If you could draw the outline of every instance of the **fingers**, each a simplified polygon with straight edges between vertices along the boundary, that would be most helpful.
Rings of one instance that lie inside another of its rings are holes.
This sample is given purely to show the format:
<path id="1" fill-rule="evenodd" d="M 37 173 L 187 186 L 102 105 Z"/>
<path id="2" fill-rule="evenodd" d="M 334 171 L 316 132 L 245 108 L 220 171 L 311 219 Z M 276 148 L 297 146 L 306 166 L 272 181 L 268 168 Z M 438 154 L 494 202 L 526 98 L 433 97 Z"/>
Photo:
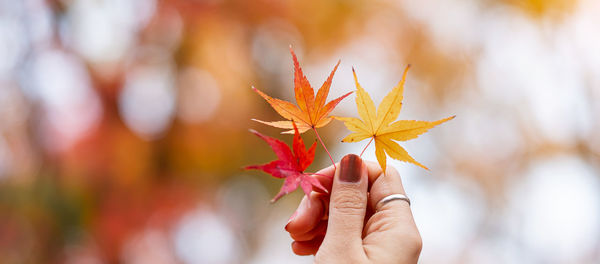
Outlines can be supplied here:
<path id="1" fill-rule="evenodd" d="M 322 220 L 326 211 L 324 207 L 325 202 L 321 199 L 329 197 L 325 195 L 312 192 L 310 198 L 304 198 L 298 210 L 286 227 L 287 230 L 294 241 L 292 244 L 292 248 L 295 253 L 299 255 L 311 255 L 316 253 L 322 242 L 327 229 L 327 220 Z M 310 207 L 306 207 L 307 203 L 312 205 Z"/>
<path id="2" fill-rule="evenodd" d="M 418 259 L 422 246 L 422 241 L 414 220 L 412 214 L 409 204 L 405 201 L 401 200 L 393 200 L 381 206 L 377 212 L 374 212 L 368 220 L 364 230 L 364 249 L 374 262 L 378 262 L 376 257 L 391 251 L 398 252 L 397 257 L 403 257 L 397 261 L 400 263 L 415 263 Z M 385 197 L 392 194 L 405 194 L 405 193 L 399 173 L 393 167 L 389 167 L 385 174 L 381 173 L 377 176 L 370 175 L 372 181 L 368 202 L 370 208 L 376 208 L 376 204 Z"/>
<path id="3" fill-rule="evenodd" d="M 363 161 L 367 166 L 368 175 L 369 179 L 369 186 L 371 186 L 374 181 L 379 177 L 382 172 L 382 170 L 378 163 L 373 161 Z"/>
<path id="4" fill-rule="evenodd" d="M 355 252 L 358 248 L 362 247 L 362 233 L 367 204 L 367 190 L 368 184 L 367 167 L 358 156 L 350 154 L 344 157 L 341 161 L 334 178 L 330 199 L 329 215 L 327 232 L 323 244 L 324 247 L 328 247 L 340 253 L 349 252 Z"/>
<path id="5" fill-rule="evenodd" d="M 327 219 L 327 210 L 329 203 L 329 194 L 326 194 L 317 192 L 313 192 L 308 196 L 304 196 L 298 208 L 290 218 L 285 228 L 292 236 L 304 234 L 310 231 L 323 219 Z M 335 169 L 332 165 L 315 173 L 314 177 L 319 180 L 326 189 L 331 190 Z"/>
<path id="6" fill-rule="evenodd" d="M 328 195 L 320 193 L 313 192 L 308 196 L 304 197 L 295 213 L 293 214 L 285 228 L 292 236 L 304 234 L 314 229 L 321 220 L 325 217 L 326 209 L 326 205 L 328 201 Z"/>
<path id="7" fill-rule="evenodd" d="M 316 254 L 320 246 L 323 241 L 323 236 L 321 236 L 309 241 L 296 241 L 292 242 L 292 249 L 295 254 L 300 255 L 312 255 Z"/>
<path id="8" fill-rule="evenodd" d="M 294 241 L 307 241 L 312 240 L 317 237 L 321 236 L 321 237 L 325 235 L 327 228 L 327 220 L 321 220 L 317 225 L 317 226 L 305 233 L 290 233 L 290 235 Z"/>
<path id="9" fill-rule="evenodd" d="M 392 194 L 406 194 L 402 184 L 401 178 L 398 172 L 392 167 L 388 167 L 386 174 L 381 173 L 377 174 L 373 174 L 369 175 L 372 181 L 370 191 L 370 195 L 368 201 L 370 208 L 376 209 L 376 204 L 382 199 Z M 380 208 L 380 211 L 387 210 L 411 214 L 409 205 L 406 201 L 396 200 L 387 203 Z"/>
<path id="10" fill-rule="evenodd" d="M 329 202 L 329 194 L 321 193 L 321 190 L 315 190 L 308 196 L 304 196 L 298 208 L 290 218 L 285 228 L 289 232 L 291 237 L 295 240 L 292 244 L 293 252 L 299 255 L 311 255 L 316 253 L 323 240 L 327 227 L 327 214 Z M 331 191 L 335 169 L 333 165 L 321 170 L 313 175 L 329 192 Z"/>

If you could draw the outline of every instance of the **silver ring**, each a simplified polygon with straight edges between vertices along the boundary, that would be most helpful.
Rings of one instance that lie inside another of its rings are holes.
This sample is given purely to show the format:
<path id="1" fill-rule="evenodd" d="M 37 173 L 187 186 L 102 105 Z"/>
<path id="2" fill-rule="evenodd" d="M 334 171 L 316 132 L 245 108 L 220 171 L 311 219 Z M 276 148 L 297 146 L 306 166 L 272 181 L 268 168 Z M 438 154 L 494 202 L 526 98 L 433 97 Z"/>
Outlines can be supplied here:
<path id="1" fill-rule="evenodd" d="M 411 201 L 410 200 L 406 195 L 400 194 L 391 194 L 381 199 L 376 205 L 376 212 L 380 211 L 381 207 L 387 203 L 396 200 L 402 200 L 407 202 L 409 206 L 411 205 Z"/>

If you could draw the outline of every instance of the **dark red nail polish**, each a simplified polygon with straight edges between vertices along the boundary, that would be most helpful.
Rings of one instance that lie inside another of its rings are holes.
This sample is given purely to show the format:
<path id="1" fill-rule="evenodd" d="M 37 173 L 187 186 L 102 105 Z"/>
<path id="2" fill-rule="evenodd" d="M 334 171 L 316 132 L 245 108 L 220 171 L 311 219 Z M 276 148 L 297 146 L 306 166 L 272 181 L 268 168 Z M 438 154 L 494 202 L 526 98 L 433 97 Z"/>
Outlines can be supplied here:
<path id="1" fill-rule="evenodd" d="M 362 160 L 358 155 L 350 154 L 343 157 L 340 163 L 340 168 L 339 179 L 344 182 L 358 182 L 361 176 Z"/>

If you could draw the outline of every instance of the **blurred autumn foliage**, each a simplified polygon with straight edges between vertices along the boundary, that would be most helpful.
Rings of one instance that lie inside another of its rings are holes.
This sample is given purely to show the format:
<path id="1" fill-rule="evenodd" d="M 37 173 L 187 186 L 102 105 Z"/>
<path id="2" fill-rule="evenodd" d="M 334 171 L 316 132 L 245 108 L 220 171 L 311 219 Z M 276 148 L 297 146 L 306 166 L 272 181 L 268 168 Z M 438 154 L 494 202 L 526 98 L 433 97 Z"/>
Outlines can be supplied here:
<path id="1" fill-rule="evenodd" d="M 273 137 L 281 131 L 249 121 L 255 117 L 277 121 L 278 115 L 249 88 L 252 84 L 276 98 L 292 99 L 293 67 L 287 47 L 292 44 L 310 81 L 321 83 L 339 58 L 342 62 L 333 82 L 330 100 L 354 89 L 350 69 L 354 65 L 377 103 L 399 79 L 406 63 L 414 65 L 405 87 L 405 102 L 400 116 L 433 121 L 454 113 L 456 120 L 407 146 L 413 156 L 431 168 L 431 174 L 398 162 L 389 164 L 401 170 L 425 244 L 422 263 L 595 263 L 600 260 L 600 133 L 600 58 L 598 33 L 600 5 L 592 0 L 385 1 L 97 0 L 0 0 L 0 263 L 303 263 L 311 260 L 292 256 L 282 227 L 301 194 L 297 193 L 276 206 L 267 203 L 281 183 L 262 174 L 241 172 L 240 167 L 272 159 L 273 153 L 247 131 L 251 127 Z M 346 130 L 336 121 L 321 132 L 335 159 L 364 147 L 339 144 Z M 338 115 L 354 115 L 352 95 L 336 109 Z M 330 163 L 319 146 L 313 171 Z M 291 136 L 280 136 L 289 144 Z"/>

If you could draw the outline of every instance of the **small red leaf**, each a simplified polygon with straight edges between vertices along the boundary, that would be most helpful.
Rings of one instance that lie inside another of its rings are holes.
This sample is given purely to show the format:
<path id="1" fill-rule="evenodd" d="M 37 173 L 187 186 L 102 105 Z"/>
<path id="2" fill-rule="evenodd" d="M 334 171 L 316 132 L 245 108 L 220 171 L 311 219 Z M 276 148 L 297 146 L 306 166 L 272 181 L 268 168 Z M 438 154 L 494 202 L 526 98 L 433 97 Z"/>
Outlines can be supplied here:
<path id="1" fill-rule="evenodd" d="M 294 151 L 291 150 L 288 145 L 279 140 L 261 134 L 253 130 L 250 131 L 268 143 L 279 159 L 263 165 L 253 165 L 245 167 L 245 169 L 252 169 L 261 170 L 277 178 L 283 178 L 285 179 L 280 191 L 272 200 L 273 203 L 284 195 L 290 193 L 300 186 L 307 195 L 313 190 L 320 190 L 327 192 L 320 182 L 309 173 L 304 173 L 304 170 L 314 161 L 316 142 L 307 150 L 305 145 L 294 122 L 294 130 L 295 132 L 292 146 Z"/>

